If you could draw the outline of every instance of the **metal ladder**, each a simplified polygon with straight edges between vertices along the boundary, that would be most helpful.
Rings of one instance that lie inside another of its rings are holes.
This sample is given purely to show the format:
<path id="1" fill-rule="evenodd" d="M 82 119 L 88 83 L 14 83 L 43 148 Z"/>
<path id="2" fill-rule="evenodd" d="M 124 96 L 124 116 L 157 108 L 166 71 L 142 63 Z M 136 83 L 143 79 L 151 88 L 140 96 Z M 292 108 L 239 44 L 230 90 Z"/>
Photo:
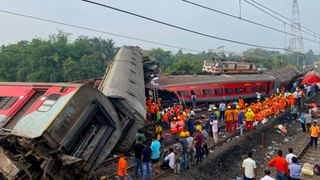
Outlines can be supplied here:
<path id="1" fill-rule="evenodd" d="M 159 99 L 158 89 L 158 85 L 153 85 L 153 95 L 154 101 L 157 101 L 158 97 Z"/>

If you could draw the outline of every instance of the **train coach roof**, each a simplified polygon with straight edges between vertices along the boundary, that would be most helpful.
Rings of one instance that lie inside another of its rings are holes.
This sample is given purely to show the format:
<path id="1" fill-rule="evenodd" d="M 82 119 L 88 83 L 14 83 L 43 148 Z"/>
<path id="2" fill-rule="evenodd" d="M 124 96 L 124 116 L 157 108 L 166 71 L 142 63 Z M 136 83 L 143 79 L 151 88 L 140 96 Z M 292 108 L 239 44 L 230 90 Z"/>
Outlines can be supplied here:
<path id="1" fill-rule="evenodd" d="M 167 86 L 178 85 L 193 84 L 212 83 L 237 82 L 246 82 L 244 81 L 251 82 L 260 81 L 275 80 L 275 78 L 269 75 L 261 74 L 257 74 L 243 75 L 245 74 L 237 75 L 228 75 L 222 74 L 224 75 L 187 75 L 167 76 L 160 76 L 158 81 L 156 82 L 161 86 Z"/>
<path id="2" fill-rule="evenodd" d="M 51 87 L 55 86 L 60 87 L 80 87 L 84 85 L 85 84 L 75 83 L 55 83 L 39 82 L 0 82 L 0 86 L 24 86 L 41 87 Z"/>

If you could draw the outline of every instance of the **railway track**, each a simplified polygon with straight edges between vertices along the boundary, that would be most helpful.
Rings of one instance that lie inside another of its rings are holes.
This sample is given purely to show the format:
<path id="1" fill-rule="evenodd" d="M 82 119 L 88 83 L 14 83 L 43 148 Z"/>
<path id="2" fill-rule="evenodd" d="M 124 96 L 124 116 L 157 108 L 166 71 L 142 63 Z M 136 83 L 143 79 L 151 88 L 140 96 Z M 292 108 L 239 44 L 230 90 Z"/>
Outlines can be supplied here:
<path id="1" fill-rule="evenodd" d="M 297 156 L 298 156 L 299 162 L 299 163 L 303 164 L 305 163 L 309 163 L 314 165 L 320 162 L 320 150 L 314 147 L 309 146 L 309 143 L 307 143 L 302 149 Z M 304 180 L 319 180 L 320 178 L 320 177 L 315 175 L 313 176 L 302 176 L 301 178 Z"/>

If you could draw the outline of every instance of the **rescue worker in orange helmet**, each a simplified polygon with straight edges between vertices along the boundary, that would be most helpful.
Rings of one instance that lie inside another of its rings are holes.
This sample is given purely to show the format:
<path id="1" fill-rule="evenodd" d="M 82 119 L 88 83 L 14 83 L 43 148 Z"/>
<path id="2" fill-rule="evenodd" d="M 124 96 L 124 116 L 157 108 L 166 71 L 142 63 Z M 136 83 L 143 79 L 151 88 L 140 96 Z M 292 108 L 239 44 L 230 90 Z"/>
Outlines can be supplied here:
<path id="1" fill-rule="evenodd" d="M 225 111 L 226 127 L 226 131 L 230 133 L 233 131 L 232 126 L 233 117 L 233 113 L 231 109 L 231 106 L 227 106 L 227 110 Z"/>

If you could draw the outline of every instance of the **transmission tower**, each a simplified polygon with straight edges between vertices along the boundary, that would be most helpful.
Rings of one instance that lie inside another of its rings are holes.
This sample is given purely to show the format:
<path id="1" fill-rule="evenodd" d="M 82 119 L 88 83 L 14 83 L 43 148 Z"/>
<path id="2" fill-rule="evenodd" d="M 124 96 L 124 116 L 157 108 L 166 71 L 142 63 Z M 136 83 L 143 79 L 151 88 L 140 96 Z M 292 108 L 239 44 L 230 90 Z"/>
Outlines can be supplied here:
<path id="1" fill-rule="evenodd" d="M 300 17 L 298 4 L 298 0 L 293 0 L 292 11 L 292 17 L 291 32 L 296 36 L 292 36 L 290 39 L 290 42 L 289 49 L 292 51 L 297 53 L 297 65 L 305 65 L 304 56 L 303 57 L 304 49 L 303 40 L 301 26 L 300 21 Z"/>

